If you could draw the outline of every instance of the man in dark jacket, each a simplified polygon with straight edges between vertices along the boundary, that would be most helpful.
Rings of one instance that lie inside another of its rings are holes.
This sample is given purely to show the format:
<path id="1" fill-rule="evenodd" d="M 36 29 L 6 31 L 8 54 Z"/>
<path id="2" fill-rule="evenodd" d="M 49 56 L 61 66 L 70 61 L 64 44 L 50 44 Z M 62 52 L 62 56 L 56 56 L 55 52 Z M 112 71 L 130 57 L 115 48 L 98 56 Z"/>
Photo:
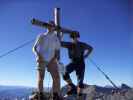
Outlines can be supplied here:
<path id="1" fill-rule="evenodd" d="M 87 58 L 92 51 L 94 49 L 91 46 L 85 43 L 79 41 L 78 38 L 80 37 L 78 32 L 74 32 L 71 34 L 72 42 L 66 42 L 62 41 L 61 44 L 61 46 L 68 49 L 69 59 L 70 57 L 71 61 L 66 67 L 66 70 L 64 76 L 63 74 L 63 78 L 67 83 L 69 88 L 67 92 L 67 95 L 78 94 L 79 97 L 81 95 L 81 91 L 84 85 L 83 84 L 84 77 L 85 67 L 85 58 Z M 78 84 L 77 89 L 76 87 L 72 82 L 72 81 L 69 74 L 74 71 L 75 71 L 76 71 L 76 73 Z"/>

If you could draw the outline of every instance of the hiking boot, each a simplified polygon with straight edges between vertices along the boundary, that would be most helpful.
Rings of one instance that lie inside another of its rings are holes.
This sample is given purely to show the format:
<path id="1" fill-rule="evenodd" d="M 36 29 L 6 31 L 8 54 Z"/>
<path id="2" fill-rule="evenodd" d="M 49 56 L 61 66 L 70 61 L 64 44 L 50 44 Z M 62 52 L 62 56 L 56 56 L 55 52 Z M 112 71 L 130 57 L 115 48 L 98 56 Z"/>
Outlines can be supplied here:
<path id="1" fill-rule="evenodd" d="M 76 100 L 85 100 L 86 98 L 86 94 L 81 93 L 80 92 L 77 96 Z"/>
<path id="2" fill-rule="evenodd" d="M 47 99 L 43 93 L 41 93 L 43 92 L 39 93 L 39 99 L 42 100 L 46 100 Z"/>
<path id="3" fill-rule="evenodd" d="M 80 93 L 79 95 L 78 93 L 76 100 L 82 100 L 82 96 L 84 96 Z"/>
<path id="4" fill-rule="evenodd" d="M 63 97 L 58 95 L 58 93 L 53 93 L 53 100 L 64 100 Z"/>
<path id="5" fill-rule="evenodd" d="M 37 92 L 33 92 L 31 96 L 29 96 L 29 100 L 46 100 L 47 99 L 41 91 L 41 93 Z"/>
<path id="6" fill-rule="evenodd" d="M 38 98 L 38 93 L 36 92 L 32 92 L 32 95 L 29 96 L 29 100 L 37 100 Z"/>
<path id="7" fill-rule="evenodd" d="M 67 95 L 73 95 L 77 94 L 77 87 L 72 83 L 68 85 L 68 88 Z"/>

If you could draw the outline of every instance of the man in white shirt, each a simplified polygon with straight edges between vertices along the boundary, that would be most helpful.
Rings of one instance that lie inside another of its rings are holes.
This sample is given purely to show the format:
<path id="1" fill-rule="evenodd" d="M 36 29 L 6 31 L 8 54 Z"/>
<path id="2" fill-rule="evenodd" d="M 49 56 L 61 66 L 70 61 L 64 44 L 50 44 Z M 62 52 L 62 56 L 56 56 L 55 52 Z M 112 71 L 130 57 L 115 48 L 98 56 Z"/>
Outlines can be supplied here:
<path id="1" fill-rule="evenodd" d="M 53 81 L 53 100 L 60 100 L 60 96 L 59 98 L 60 92 L 60 78 L 58 70 L 58 68 L 57 64 L 59 56 L 60 42 L 58 38 L 56 33 L 54 31 L 55 29 L 51 27 L 48 27 L 48 31 L 47 32 L 42 34 L 37 37 L 37 39 L 33 48 L 33 52 L 35 53 L 37 62 L 38 69 L 37 72 L 37 76 L 38 92 L 40 96 L 39 98 L 41 99 L 43 94 L 43 84 L 45 71 L 46 67 L 47 69 L 50 73 L 52 77 Z M 51 21 L 50 24 L 54 24 L 55 23 Z"/>

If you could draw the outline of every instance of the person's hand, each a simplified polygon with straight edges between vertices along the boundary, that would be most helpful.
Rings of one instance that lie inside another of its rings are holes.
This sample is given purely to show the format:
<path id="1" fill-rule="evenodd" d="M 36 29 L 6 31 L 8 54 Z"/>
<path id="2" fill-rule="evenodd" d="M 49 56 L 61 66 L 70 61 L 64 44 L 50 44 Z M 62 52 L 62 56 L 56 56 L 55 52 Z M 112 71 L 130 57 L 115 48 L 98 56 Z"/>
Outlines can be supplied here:
<path id="1" fill-rule="evenodd" d="M 59 31 L 61 30 L 61 27 L 60 26 L 56 26 L 56 28 L 55 29 Z"/>
<path id="2" fill-rule="evenodd" d="M 38 54 L 39 59 L 43 59 L 42 55 L 40 54 Z"/>
<path id="3" fill-rule="evenodd" d="M 38 54 L 37 55 L 37 61 L 39 62 L 43 61 L 43 59 L 42 55 Z"/>

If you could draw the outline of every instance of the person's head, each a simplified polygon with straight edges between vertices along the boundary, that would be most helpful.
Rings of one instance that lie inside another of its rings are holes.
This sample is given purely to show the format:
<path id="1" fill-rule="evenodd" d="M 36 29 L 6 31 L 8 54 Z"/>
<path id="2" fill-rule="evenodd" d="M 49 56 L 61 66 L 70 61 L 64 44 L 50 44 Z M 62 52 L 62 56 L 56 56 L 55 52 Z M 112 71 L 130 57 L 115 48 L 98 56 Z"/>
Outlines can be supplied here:
<path id="1" fill-rule="evenodd" d="M 79 32 L 75 31 L 71 33 L 70 37 L 72 38 L 72 42 L 75 43 L 79 42 L 78 41 L 79 36 L 80 38 Z"/>
<path id="2" fill-rule="evenodd" d="M 55 30 L 55 28 L 53 27 L 48 27 L 48 31 L 50 31 L 50 32 Z M 55 25 L 54 21 L 51 21 L 50 19 L 49 24 L 53 26 Z"/>

